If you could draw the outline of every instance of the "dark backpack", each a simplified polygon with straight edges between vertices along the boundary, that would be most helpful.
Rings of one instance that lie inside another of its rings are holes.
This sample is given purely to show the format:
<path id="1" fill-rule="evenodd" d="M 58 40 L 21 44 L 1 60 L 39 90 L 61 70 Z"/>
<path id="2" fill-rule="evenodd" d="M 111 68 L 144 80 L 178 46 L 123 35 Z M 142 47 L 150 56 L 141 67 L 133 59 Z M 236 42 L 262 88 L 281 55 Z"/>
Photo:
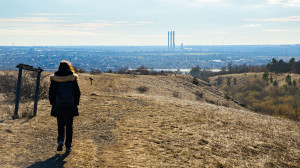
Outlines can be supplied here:
<path id="1" fill-rule="evenodd" d="M 58 84 L 56 98 L 56 104 L 54 104 L 58 107 L 70 107 L 74 106 L 74 97 L 73 82 L 59 82 Z"/>

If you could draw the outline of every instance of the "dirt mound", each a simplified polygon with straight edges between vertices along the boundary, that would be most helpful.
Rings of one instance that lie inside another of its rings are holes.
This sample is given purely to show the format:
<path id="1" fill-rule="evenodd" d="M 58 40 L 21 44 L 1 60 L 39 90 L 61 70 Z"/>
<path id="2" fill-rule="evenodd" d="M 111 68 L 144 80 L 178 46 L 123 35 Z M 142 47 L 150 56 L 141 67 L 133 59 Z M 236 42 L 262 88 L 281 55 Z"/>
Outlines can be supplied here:
<path id="1" fill-rule="evenodd" d="M 16 120 L 0 120 L 0 140 L 2 144 L 0 148 L 0 167 L 128 167 L 300 167 L 300 124 L 289 120 L 262 115 L 245 110 L 231 101 L 224 99 L 222 93 L 201 81 L 199 86 L 191 84 L 192 78 L 184 75 L 170 76 L 144 76 L 105 74 L 98 75 L 80 74 L 79 85 L 82 92 L 82 96 L 79 108 L 81 115 L 74 120 L 74 129 L 73 150 L 69 155 L 56 151 L 56 119 L 50 116 L 50 106 L 47 100 L 39 101 L 38 116 L 31 118 L 23 118 Z M 141 93 L 138 88 L 142 86 L 147 88 L 145 92 Z M 89 80 L 90 76 L 94 79 L 92 86 Z"/>

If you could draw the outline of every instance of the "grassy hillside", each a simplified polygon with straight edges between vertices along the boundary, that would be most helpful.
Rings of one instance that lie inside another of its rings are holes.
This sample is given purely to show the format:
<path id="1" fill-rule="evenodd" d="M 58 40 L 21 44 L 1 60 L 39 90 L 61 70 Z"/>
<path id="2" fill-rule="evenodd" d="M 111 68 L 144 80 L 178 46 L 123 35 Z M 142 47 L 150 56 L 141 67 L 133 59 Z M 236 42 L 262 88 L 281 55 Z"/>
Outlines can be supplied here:
<path id="1" fill-rule="evenodd" d="M 293 120 L 300 121 L 300 75 L 296 74 L 280 74 L 270 73 L 264 72 L 266 73 L 257 73 L 237 74 L 233 74 L 223 75 L 211 78 L 213 84 L 228 93 L 228 95 L 232 98 L 254 110 L 261 113 L 279 116 L 289 118 Z M 290 77 L 289 81 L 286 77 Z"/>
<path id="2" fill-rule="evenodd" d="M 77 167 L 300 167 L 300 124 L 290 120 L 257 114 L 244 109 L 232 102 L 225 99 L 222 93 L 200 81 L 199 86 L 191 84 L 192 78 L 184 75 L 170 76 L 144 76 L 105 74 L 96 75 L 84 74 L 79 74 L 80 78 L 79 83 L 82 93 L 81 103 L 79 107 L 80 116 L 75 118 L 74 125 L 73 151 L 68 155 L 61 152 L 56 152 L 56 119 L 50 116 L 50 106 L 47 100 L 40 100 L 38 108 L 38 116 L 31 118 L 22 118 L 14 120 L 4 117 L 0 120 L 0 139 L 2 143 L 0 147 L 0 167 L 68 167 L 72 168 Z M 6 102 L 1 102 L 0 115 L 11 115 L 12 111 L 8 108 L 1 108 L 9 106 Z M 142 87 L 146 88 L 142 94 L 137 88 Z M 89 77 L 93 77 L 93 85 L 90 85 Z"/>

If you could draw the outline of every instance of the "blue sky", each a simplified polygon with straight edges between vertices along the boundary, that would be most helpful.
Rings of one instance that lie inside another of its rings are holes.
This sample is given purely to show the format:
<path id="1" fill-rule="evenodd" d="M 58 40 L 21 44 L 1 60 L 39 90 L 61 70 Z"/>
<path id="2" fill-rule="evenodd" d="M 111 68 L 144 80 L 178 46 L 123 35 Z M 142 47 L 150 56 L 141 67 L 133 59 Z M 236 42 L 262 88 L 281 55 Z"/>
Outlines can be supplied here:
<path id="1" fill-rule="evenodd" d="M 24 45 L 28 46 L 37 45 L 152 45 L 167 45 L 167 33 L 171 30 L 175 30 L 175 41 L 176 45 L 183 43 L 186 45 L 223 45 L 266 44 L 300 44 L 300 0 L 2 0 L 0 3 L 0 45 Z"/>

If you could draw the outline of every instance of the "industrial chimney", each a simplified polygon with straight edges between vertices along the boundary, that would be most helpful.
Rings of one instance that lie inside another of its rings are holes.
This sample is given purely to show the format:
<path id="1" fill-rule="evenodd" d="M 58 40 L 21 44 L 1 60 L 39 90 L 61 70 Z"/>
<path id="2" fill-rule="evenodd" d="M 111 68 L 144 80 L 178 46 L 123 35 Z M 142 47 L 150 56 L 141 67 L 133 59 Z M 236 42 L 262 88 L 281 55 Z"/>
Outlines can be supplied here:
<path id="1" fill-rule="evenodd" d="M 173 38 L 172 35 L 172 31 L 170 31 L 170 49 L 172 50 L 173 47 L 172 43 L 173 39 L 172 41 Z"/>
<path id="2" fill-rule="evenodd" d="M 168 31 L 168 50 L 175 50 L 175 31 Z"/>
<path id="3" fill-rule="evenodd" d="M 170 49 L 170 35 L 169 34 L 170 34 L 168 30 L 168 50 Z"/>
<path id="4" fill-rule="evenodd" d="M 173 50 L 175 50 L 175 31 L 173 31 Z"/>

